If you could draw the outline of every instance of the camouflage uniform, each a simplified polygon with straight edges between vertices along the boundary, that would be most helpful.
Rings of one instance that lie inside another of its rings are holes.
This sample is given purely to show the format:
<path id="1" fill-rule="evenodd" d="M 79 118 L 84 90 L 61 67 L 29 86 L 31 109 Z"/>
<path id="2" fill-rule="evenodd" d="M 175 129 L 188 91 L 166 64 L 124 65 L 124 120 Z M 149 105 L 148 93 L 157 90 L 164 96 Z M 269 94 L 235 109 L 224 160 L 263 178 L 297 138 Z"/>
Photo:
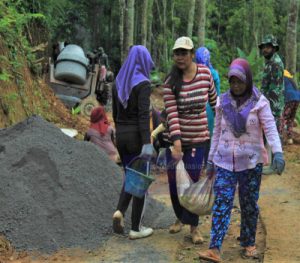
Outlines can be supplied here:
<path id="1" fill-rule="evenodd" d="M 277 53 L 275 53 L 270 59 L 266 59 L 266 62 L 264 67 L 262 83 L 261 90 L 262 92 L 270 102 L 271 109 L 277 125 L 278 131 L 281 135 L 282 127 L 282 115 L 284 107 L 284 80 L 283 76 L 284 68 L 283 62 Z M 267 35 L 263 40 L 259 47 L 265 44 L 271 43 L 278 51 L 278 45 L 276 39 L 271 35 Z"/>

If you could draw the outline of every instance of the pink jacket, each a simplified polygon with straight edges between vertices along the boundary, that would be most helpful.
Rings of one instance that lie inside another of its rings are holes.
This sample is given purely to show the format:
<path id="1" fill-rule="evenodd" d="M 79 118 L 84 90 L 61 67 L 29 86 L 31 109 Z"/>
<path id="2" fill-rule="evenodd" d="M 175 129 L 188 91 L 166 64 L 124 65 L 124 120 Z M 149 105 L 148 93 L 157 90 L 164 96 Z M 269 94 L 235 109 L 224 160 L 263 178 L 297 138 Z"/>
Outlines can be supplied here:
<path id="1" fill-rule="evenodd" d="M 264 146 L 263 137 L 264 132 L 273 153 L 278 152 L 282 152 L 282 148 L 280 139 L 277 130 L 274 118 L 271 111 L 269 102 L 264 95 L 261 95 L 255 107 L 250 112 L 246 124 L 247 133 L 243 134 L 238 139 L 234 136 L 222 115 L 222 111 L 219 98 L 218 99 L 216 107 L 216 111 L 215 126 L 208 160 L 212 161 L 216 165 L 230 171 L 241 171 L 254 168 L 259 163 L 268 163 L 268 158 L 266 150 Z"/>

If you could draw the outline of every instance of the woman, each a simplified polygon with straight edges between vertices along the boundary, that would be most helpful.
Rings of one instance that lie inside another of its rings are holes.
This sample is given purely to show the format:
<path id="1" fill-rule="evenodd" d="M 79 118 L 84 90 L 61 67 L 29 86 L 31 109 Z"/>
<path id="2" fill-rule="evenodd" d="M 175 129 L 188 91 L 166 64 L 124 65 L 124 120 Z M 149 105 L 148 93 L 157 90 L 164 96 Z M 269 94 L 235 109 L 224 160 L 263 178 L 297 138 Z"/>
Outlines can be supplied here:
<path id="1" fill-rule="evenodd" d="M 116 141 L 121 160 L 124 168 L 135 158 L 138 156 L 149 158 L 154 154 L 154 149 L 151 143 L 150 136 L 150 111 L 150 96 L 151 90 L 150 79 L 150 71 L 154 68 L 154 64 L 148 51 L 144 46 L 138 45 L 131 47 L 127 58 L 120 70 L 116 78 L 116 82 L 113 88 L 113 117 L 116 128 Z M 131 200 L 133 199 L 131 219 L 132 223 L 129 235 L 129 239 L 136 239 L 149 236 L 153 233 L 153 229 L 140 226 L 144 208 L 145 197 L 141 198 L 135 197 L 124 191 L 124 184 L 123 184 L 117 209 L 113 216 L 113 230 L 117 233 L 124 233 L 124 216 Z"/>
<path id="2" fill-rule="evenodd" d="M 204 152 L 205 148 L 209 141 L 209 133 L 207 124 L 206 105 L 208 100 L 213 110 L 214 109 L 217 96 L 212 76 L 208 68 L 202 65 L 198 65 L 193 61 L 194 57 L 194 46 L 192 40 L 187 37 L 181 37 L 176 40 L 173 49 L 173 53 L 174 65 L 171 72 L 167 78 L 164 87 L 164 100 L 168 123 L 167 128 L 168 140 L 172 146 L 172 152 L 168 149 L 166 154 L 167 156 L 167 170 L 170 194 L 171 199 L 174 211 L 177 218 L 176 222 L 170 227 L 169 232 L 174 233 L 181 231 L 183 223 L 190 225 L 190 231 L 193 243 L 202 243 L 203 239 L 198 229 L 199 217 L 181 206 L 179 202 L 176 186 L 176 174 L 175 163 L 182 159 L 189 175 L 194 182 L 198 181 L 200 175 Z"/>
<path id="3" fill-rule="evenodd" d="M 238 183 L 239 198 L 241 213 L 240 245 L 244 248 L 243 253 L 243 257 L 248 258 L 257 258 L 258 255 L 255 244 L 255 238 L 258 215 L 259 212 L 257 203 L 259 196 L 259 192 L 263 163 L 267 162 L 267 153 L 264 147 L 263 134 L 264 133 L 271 147 L 274 154 L 273 167 L 279 175 L 283 172 L 285 163 L 283 159 L 282 149 L 274 118 L 271 111 L 269 102 L 252 83 L 252 74 L 248 63 L 245 59 L 238 58 L 231 63 L 228 74 L 230 90 L 221 95 L 216 107 L 216 121 L 207 167 L 207 176 L 211 177 L 214 173 L 214 168 L 216 165 L 216 178 L 214 186 L 215 198 L 213 209 L 212 218 L 211 239 L 209 249 L 205 252 L 199 254 L 200 258 L 216 262 L 221 262 L 221 258 L 220 254 L 222 243 L 230 222 L 230 218 L 236 186 Z"/>
<path id="4" fill-rule="evenodd" d="M 218 97 L 220 94 L 220 80 L 218 72 L 214 69 L 210 61 L 210 54 L 209 50 L 205 47 L 201 47 L 196 50 L 196 61 L 198 64 L 202 64 L 206 66 L 210 69 L 214 82 L 216 90 Z M 210 134 L 210 138 L 211 138 L 213 134 L 214 122 L 214 113 L 211 108 L 209 104 L 207 103 L 206 107 L 206 111 L 208 120 L 208 126 Z M 204 167 L 206 167 L 207 160 L 210 146 L 208 146 L 205 152 L 204 159 Z"/>
<path id="5" fill-rule="evenodd" d="M 98 107 L 93 109 L 93 110 L 90 117 L 90 123 L 91 121 L 90 127 L 86 133 L 84 139 L 86 141 L 90 141 L 97 145 L 106 152 L 110 159 L 116 162 L 117 162 L 118 158 L 118 153 L 113 141 L 115 137 L 115 132 L 114 128 L 110 125 L 105 112 L 104 107 L 100 106 Z"/>

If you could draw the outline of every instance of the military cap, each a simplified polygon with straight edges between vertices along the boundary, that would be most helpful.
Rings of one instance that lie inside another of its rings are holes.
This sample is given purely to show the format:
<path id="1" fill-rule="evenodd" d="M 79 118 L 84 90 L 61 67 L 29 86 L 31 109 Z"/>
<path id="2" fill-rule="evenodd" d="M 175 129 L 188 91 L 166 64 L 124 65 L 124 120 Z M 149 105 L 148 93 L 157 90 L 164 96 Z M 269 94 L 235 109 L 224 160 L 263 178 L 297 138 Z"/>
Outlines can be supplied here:
<path id="1" fill-rule="evenodd" d="M 279 49 L 279 45 L 278 45 L 276 37 L 271 34 L 268 34 L 264 36 L 262 41 L 259 45 L 258 47 L 261 49 L 263 46 L 263 45 L 267 44 L 271 44 L 276 50 L 277 52 Z"/>

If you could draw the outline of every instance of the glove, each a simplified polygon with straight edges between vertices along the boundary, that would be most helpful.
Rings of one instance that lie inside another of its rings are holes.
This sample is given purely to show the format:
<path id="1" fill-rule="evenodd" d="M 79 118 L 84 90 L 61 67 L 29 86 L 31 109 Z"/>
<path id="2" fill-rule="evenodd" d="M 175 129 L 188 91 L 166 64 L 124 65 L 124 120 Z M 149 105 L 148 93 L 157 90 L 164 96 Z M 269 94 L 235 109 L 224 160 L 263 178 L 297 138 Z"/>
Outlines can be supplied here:
<path id="1" fill-rule="evenodd" d="M 278 152 L 274 153 L 274 156 L 272 164 L 272 169 L 277 172 L 278 175 L 281 175 L 284 170 L 285 166 L 285 162 L 283 158 L 283 153 L 281 152 Z"/>
<path id="2" fill-rule="evenodd" d="M 215 164 L 214 166 L 213 162 L 209 161 L 207 161 L 206 168 L 206 176 L 210 179 L 212 179 L 215 173 Z"/>
<path id="3" fill-rule="evenodd" d="M 155 150 L 152 144 L 151 143 L 149 144 L 144 144 L 142 148 L 142 150 L 140 154 L 140 157 L 147 159 L 152 159 L 150 158 L 155 157 Z"/>

